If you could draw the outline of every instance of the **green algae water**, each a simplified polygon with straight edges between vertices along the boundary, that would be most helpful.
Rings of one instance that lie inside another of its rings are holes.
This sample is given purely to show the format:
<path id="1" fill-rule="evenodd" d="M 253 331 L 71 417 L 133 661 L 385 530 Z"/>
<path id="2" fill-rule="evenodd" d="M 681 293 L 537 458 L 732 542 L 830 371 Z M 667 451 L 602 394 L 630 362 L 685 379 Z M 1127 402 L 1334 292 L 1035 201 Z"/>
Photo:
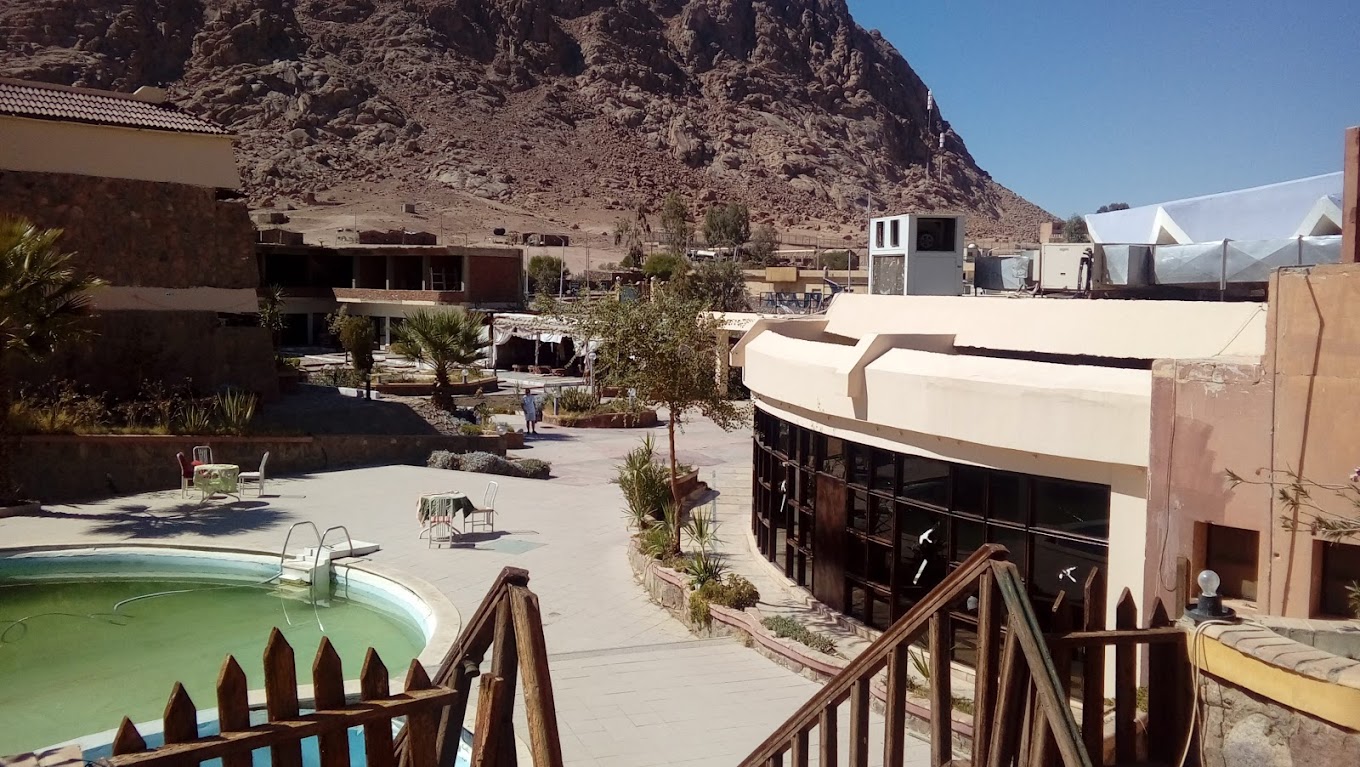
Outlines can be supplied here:
<path id="1" fill-rule="evenodd" d="M 159 719 L 175 681 L 182 681 L 199 709 L 215 708 L 215 682 L 225 655 L 234 655 L 243 668 L 251 689 L 263 688 L 262 654 L 271 629 L 278 627 L 294 649 L 299 682 L 310 685 L 312 660 L 323 632 L 330 639 L 342 659 L 346 678 L 358 678 L 366 648 L 374 646 L 396 680 L 425 645 L 420 628 L 407 618 L 346 599 L 332 598 L 326 607 L 279 595 L 273 587 L 172 580 L 88 580 L 53 582 L 0 582 L 0 755 L 15 754 L 117 727 L 125 714 L 137 722 Z M 180 590 L 188 591 L 129 602 L 113 612 L 115 603 L 138 596 Z"/>

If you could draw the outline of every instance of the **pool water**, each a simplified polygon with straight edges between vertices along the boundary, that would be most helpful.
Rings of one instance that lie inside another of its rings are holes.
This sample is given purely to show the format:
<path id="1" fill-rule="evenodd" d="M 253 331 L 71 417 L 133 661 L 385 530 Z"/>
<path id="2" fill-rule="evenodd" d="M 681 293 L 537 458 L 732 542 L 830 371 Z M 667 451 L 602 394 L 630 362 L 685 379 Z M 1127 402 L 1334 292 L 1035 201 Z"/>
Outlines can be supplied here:
<path id="1" fill-rule="evenodd" d="M 0 755 L 20 753 L 89 734 L 116 728 L 125 714 L 137 722 L 159 719 L 175 681 L 182 682 L 199 709 L 215 708 L 215 682 L 225 655 L 233 654 L 245 672 L 250 689 L 263 688 L 262 653 L 272 627 L 279 628 L 293 648 L 300 684 L 311 684 L 311 664 L 321 635 L 328 636 L 340 655 L 347 678 L 358 678 L 366 648 L 375 647 L 395 682 L 403 678 L 407 664 L 424 649 L 424 635 L 410 618 L 347 599 L 332 597 L 326 606 L 280 595 L 273 587 L 178 580 L 84 580 L 0 583 Z M 113 610 L 120 601 L 148 594 L 181 590 L 188 591 L 129 602 Z"/>

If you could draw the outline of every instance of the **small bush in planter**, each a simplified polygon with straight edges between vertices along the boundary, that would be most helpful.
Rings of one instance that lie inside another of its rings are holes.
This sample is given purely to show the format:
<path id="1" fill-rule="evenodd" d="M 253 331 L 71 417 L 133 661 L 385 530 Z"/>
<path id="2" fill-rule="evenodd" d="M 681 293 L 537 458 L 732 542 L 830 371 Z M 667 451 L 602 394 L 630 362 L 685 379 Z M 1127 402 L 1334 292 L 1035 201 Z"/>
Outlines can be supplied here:
<path id="1" fill-rule="evenodd" d="M 481 436 L 483 432 L 481 427 L 473 423 L 463 423 L 458 426 L 458 433 L 464 436 Z"/>
<path id="2" fill-rule="evenodd" d="M 777 637 L 791 639 L 820 652 L 832 655 L 836 654 L 836 646 L 834 640 L 829 636 L 812 631 L 795 619 L 781 615 L 768 617 L 762 620 L 762 625 L 773 633 Z"/>
<path id="3" fill-rule="evenodd" d="M 701 586 L 698 593 L 702 593 L 710 602 L 737 610 L 744 610 L 757 604 L 760 597 L 759 591 L 750 581 L 739 575 L 729 573 L 725 579 L 709 581 Z"/>
<path id="4" fill-rule="evenodd" d="M 520 470 L 522 475 L 528 478 L 539 479 L 548 479 L 550 476 L 551 466 L 548 462 L 537 459 L 530 458 L 516 461 L 516 464 Z"/>
<path id="5" fill-rule="evenodd" d="M 443 450 L 438 450 L 431 453 L 427 461 L 427 467 L 449 470 L 461 470 L 461 456 L 452 452 Z"/>

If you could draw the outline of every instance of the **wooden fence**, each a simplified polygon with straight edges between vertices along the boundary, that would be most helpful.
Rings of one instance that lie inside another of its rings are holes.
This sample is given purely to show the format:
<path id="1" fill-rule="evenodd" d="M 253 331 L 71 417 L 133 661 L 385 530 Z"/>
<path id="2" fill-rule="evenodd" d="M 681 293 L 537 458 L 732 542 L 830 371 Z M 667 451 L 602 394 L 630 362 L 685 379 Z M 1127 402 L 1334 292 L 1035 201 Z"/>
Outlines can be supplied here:
<path id="1" fill-rule="evenodd" d="M 1146 741 L 1149 759 L 1171 764 L 1185 743 L 1191 692 L 1184 632 L 1172 627 L 1158 604 L 1149 628 L 1137 628 L 1133 600 L 1126 589 L 1118 605 L 1115 630 L 1105 630 L 1103 587 L 1098 576 L 1088 579 L 1080 630 L 1070 630 L 1075 612 L 1062 594 L 1054 605 L 1054 632 L 1044 635 L 1017 571 L 1003 547 L 989 544 L 979 549 L 822 688 L 742 762 L 743 767 L 783 767 L 786 756 L 795 767 L 835 767 L 844 759 L 852 767 L 869 766 L 872 734 L 882 737 L 882 764 L 893 767 L 903 766 L 907 748 L 906 716 L 911 644 L 925 637 L 929 648 L 930 764 L 981 767 L 1092 767 L 1105 763 L 1105 647 L 1115 648 L 1114 763 L 1137 764 L 1137 646 L 1148 645 L 1149 681 Z M 950 615 L 971 597 L 977 598 L 977 660 L 973 701 L 973 748 L 966 758 L 955 759 L 951 727 Z M 882 721 L 871 716 L 871 690 L 877 676 L 887 672 Z M 1079 724 L 1069 694 L 1073 662 L 1081 662 Z M 848 701 L 848 731 L 842 735 L 840 722 Z"/>
<path id="2" fill-rule="evenodd" d="M 562 766 L 555 709 L 537 597 L 527 588 L 528 572 L 505 567 L 441 664 L 433 681 L 415 659 L 407 670 L 404 693 L 390 694 L 388 671 L 376 652 L 369 648 L 361 671 L 359 700 L 347 702 L 341 661 L 328 639 L 323 637 L 312 665 L 314 713 L 301 714 L 293 649 L 275 628 L 264 652 L 267 723 L 250 725 L 247 679 L 234 657 L 226 657 L 216 686 L 220 734 L 199 736 L 195 704 L 180 683 L 173 687 L 163 717 L 165 745 L 150 751 L 133 723 L 125 717 L 115 739 L 110 767 L 191 767 L 206 759 L 222 758 L 224 767 L 249 767 L 253 749 L 270 748 L 272 767 L 302 767 L 302 740 L 317 736 L 322 767 L 350 767 L 348 729 L 362 725 L 368 767 L 451 767 L 456 757 L 473 680 L 480 676 L 473 744 L 473 767 L 504 767 L 517 764 L 512 712 L 518 677 L 522 675 L 531 754 L 535 767 Z M 406 724 L 394 740 L 392 718 L 405 716 Z M 489 650 L 491 669 L 484 675 L 479 670 Z"/>

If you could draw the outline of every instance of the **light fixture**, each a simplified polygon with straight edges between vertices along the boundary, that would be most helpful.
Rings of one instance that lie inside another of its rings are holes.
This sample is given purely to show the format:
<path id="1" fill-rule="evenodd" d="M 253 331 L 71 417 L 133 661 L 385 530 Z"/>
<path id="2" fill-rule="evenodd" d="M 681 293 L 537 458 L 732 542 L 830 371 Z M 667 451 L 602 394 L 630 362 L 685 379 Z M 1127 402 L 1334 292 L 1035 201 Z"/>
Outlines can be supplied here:
<path id="1" fill-rule="evenodd" d="M 1235 610 L 1223 607 L 1222 596 L 1218 593 L 1221 583 L 1221 578 L 1215 571 L 1206 569 L 1200 572 L 1196 579 L 1201 592 L 1194 606 L 1186 609 L 1185 615 L 1197 624 L 1208 620 L 1235 621 L 1236 617 Z"/>

